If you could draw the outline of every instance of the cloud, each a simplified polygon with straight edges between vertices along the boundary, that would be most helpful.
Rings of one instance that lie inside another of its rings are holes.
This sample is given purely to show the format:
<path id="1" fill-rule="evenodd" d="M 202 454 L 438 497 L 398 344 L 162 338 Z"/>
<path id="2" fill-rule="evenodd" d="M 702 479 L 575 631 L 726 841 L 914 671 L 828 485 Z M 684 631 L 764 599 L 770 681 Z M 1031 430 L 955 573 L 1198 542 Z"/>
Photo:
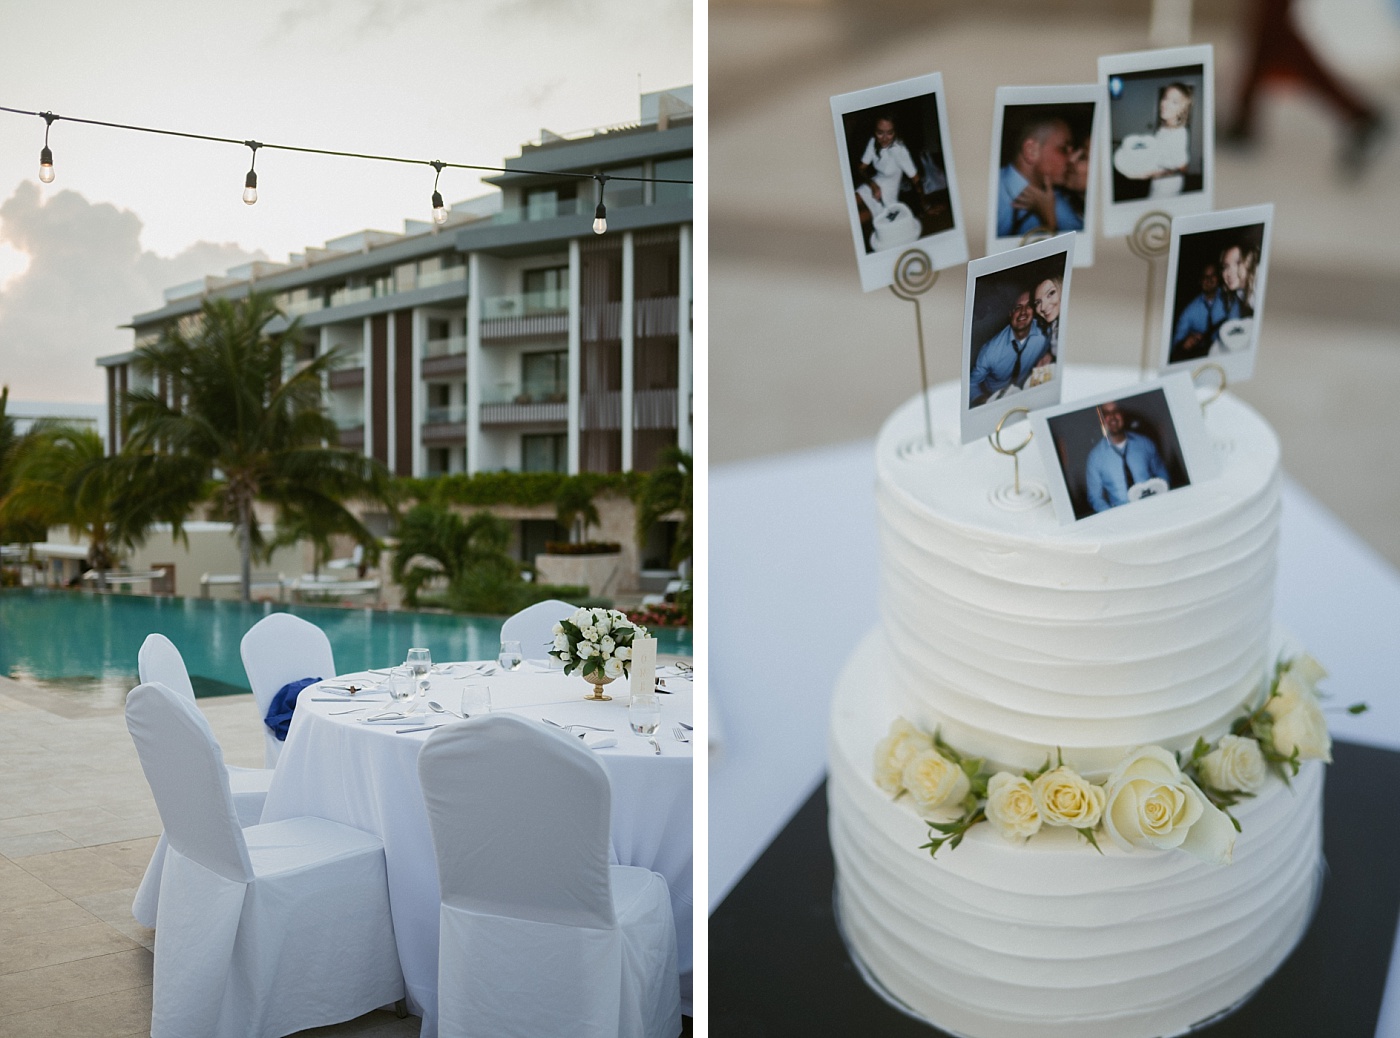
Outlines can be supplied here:
<path id="1" fill-rule="evenodd" d="M 322 33 L 330 28 L 349 38 L 359 40 L 368 39 L 446 3 L 451 0 L 337 0 L 294 0 L 278 17 L 274 28 L 264 43 L 280 42 L 284 36 L 308 27 Z"/>
<path id="2" fill-rule="evenodd" d="M 141 221 L 136 214 L 107 203 L 92 203 L 74 190 L 59 191 L 45 200 L 36 182 L 24 181 L 0 207 L 0 242 L 28 256 L 28 267 L 5 283 L 0 293 L 0 382 L 10 385 L 13 398 L 62 402 L 103 402 L 106 388 L 96 357 L 131 349 L 132 332 L 118 328 L 137 314 L 163 305 L 162 289 L 265 256 L 249 253 L 233 243 L 197 242 L 170 258 L 140 248 Z"/>

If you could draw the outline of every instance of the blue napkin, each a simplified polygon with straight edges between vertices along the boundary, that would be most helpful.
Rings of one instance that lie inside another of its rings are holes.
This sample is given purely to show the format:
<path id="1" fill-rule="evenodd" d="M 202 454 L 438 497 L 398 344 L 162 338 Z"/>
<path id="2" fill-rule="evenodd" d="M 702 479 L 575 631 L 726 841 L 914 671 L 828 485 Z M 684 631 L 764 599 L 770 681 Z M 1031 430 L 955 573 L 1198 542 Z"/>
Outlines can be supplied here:
<path id="1" fill-rule="evenodd" d="M 299 694 L 305 688 L 322 680 L 320 677 L 308 677 L 287 684 L 281 687 L 274 697 L 265 718 L 265 723 L 279 741 L 285 741 Z"/>

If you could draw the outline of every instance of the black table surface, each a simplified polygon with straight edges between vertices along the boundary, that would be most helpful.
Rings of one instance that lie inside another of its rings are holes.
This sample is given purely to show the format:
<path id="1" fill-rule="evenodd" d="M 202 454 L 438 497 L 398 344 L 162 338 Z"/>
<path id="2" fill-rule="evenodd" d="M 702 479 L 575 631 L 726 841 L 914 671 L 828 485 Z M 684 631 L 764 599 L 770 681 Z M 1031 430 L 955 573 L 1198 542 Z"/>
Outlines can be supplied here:
<path id="1" fill-rule="evenodd" d="M 836 928 L 832 904 L 834 868 L 827 832 L 826 783 L 822 784 L 711 916 L 709 928 L 710 1033 L 718 1038 L 804 1038 L 865 1036 L 935 1038 L 942 1033 L 895 1010 L 866 985 L 848 956 Z M 1400 910 L 1400 835 L 1393 792 L 1400 789 L 1400 753 L 1335 742 L 1324 793 L 1324 849 L 1328 867 L 1317 912 L 1308 932 L 1288 960 L 1239 1011 L 1196 1033 L 1201 1038 L 1370 1038 L 1374 1036 Z"/>

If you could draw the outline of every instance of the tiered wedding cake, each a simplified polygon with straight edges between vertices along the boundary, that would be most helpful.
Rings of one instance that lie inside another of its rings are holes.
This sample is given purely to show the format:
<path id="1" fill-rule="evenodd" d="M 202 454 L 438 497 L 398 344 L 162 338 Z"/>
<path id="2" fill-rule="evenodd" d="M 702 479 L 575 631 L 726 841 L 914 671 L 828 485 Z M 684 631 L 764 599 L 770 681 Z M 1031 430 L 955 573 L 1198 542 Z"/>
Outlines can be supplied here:
<path id="1" fill-rule="evenodd" d="M 1048 502 L 1033 509 L 1005 491 L 1013 465 L 984 442 L 955 446 L 958 386 L 933 390 L 936 447 L 923 450 L 923 405 L 912 400 L 886 422 L 877 449 L 883 623 L 856 651 L 836 687 L 831 727 L 830 814 L 840 923 L 851 953 L 878 989 L 944 1031 L 981 1038 L 1150 1038 L 1178 1034 L 1239 1004 L 1283 961 L 1307 927 L 1320 879 L 1322 774 L 1326 745 L 1311 690 L 1317 675 L 1307 660 L 1264 710 L 1283 643 L 1271 620 L 1279 515 L 1279 445 L 1259 415 L 1228 395 L 1212 406 L 1206 423 L 1221 467 L 1219 477 L 1070 526 L 1060 526 Z M 1304 762 L 1289 786 L 1267 769 L 1253 740 L 1228 736 L 1233 722 L 1254 711 L 1266 750 L 1299 748 Z M 1132 371 L 1072 368 L 1066 374 L 1066 400 L 1133 382 Z M 1023 454 L 1022 482 L 1044 479 L 1034 445 Z M 1241 830 L 1202 792 L 1207 775 Z M 959 830 L 978 804 L 987 821 Z M 1284 722 L 1282 704 L 1300 711 Z"/>

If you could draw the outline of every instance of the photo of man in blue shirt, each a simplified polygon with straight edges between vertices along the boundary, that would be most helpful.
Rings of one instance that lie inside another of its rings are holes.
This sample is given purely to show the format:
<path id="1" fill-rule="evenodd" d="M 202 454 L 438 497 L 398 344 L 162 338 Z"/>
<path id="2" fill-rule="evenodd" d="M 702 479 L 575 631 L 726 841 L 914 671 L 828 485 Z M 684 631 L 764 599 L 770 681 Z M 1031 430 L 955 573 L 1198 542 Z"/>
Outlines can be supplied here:
<path id="1" fill-rule="evenodd" d="M 1062 118 L 1047 116 L 1028 121 L 1021 127 L 1012 160 L 1002 167 L 998 180 L 997 237 L 1021 236 L 1040 227 L 1053 232 L 1084 229 L 1084 222 L 1063 192 L 1070 158 L 1074 148 L 1071 128 Z"/>
<path id="2" fill-rule="evenodd" d="M 1008 315 L 1008 324 L 981 346 L 976 356 L 970 376 L 970 406 L 978 406 L 998 392 L 1014 385 L 1018 389 L 1023 387 L 1033 368 L 1049 351 L 1049 342 L 1034 319 L 1034 308 L 1030 290 L 1024 290 L 1015 297 Z"/>
<path id="3" fill-rule="evenodd" d="M 1207 356 L 1220 328 L 1226 321 L 1238 319 L 1243 316 L 1240 297 L 1233 292 L 1221 290 L 1221 274 L 1219 264 L 1209 260 L 1202 268 L 1200 283 L 1201 292 L 1188 302 L 1179 315 L 1174 328 L 1170 358 L 1171 363 L 1202 358 Z"/>
<path id="4" fill-rule="evenodd" d="M 1096 513 L 1128 503 L 1132 486 L 1158 478 L 1170 488 L 1170 477 L 1156 446 L 1149 437 L 1126 430 L 1123 413 L 1115 401 L 1099 405 L 1098 413 L 1104 436 L 1089 452 L 1085 472 L 1089 502 Z"/>

